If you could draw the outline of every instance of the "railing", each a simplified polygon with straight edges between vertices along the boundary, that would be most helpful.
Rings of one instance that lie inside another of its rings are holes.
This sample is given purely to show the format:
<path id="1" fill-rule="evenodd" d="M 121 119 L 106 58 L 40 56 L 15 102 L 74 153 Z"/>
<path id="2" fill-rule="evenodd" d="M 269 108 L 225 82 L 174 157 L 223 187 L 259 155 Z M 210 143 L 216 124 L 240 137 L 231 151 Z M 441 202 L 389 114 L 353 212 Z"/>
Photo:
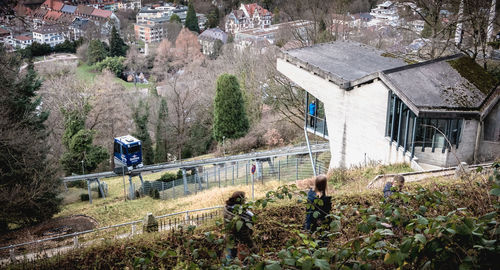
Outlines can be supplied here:
<path id="1" fill-rule="evenodd" d="M 308 131 L 316 135 L 324 138 L 328 138 L 328 132 L 326 119 L 316 116 L 311 115 L 307 115 L 306 122 L 306 127 Z"/>
<path id="2" fill-rule="evenodd" d="M 25 261 L 32 261 L 41 258 L 56 256 L 75 248 L 86 246 L 105 239 L 118 239 L 130 237 L 143 233 L 142 228 L 136 226 L 144 221 L 137 220 L 130 222 L 114 225 L 78 232 L 27 242 L 0 247 L 0 266 L 14 262 Z M 222 212 L 223 206 L 212 207 L 185 211 L 163 215 L 156 217 L 158 224 L 158 231 L 165 231 L 177 229 L 178 226 L 191 225 L 199 226 L 209 221 L 222 216 Z M 130 229 L 125 229 L 130 226 Z"/>

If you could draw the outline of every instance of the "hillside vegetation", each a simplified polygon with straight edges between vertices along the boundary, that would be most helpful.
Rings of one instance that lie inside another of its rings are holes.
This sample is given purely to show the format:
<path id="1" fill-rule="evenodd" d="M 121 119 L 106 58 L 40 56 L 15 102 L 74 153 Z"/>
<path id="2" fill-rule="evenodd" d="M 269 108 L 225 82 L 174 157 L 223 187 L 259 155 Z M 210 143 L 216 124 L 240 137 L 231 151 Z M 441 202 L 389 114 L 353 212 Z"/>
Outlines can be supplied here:
<path id="1" fill-rule="evenodd" d="M 333 195 L 333 211 L 328 217 L 329 221 L 319 232 L 310 234 L 303 231 L 302 226 L 305 215 L 304 192 L 300 192 L 290 186 L 283 186 L 267 194 L 266 198 L 244 204 L 241 209 L 249 208 L 258 213 L 253 235 L 260 252 L 247 257 L 244 263 L 237 260 L 228 262 L 224 257 L 225 244 L 222 220 L 210 225 L 198 228 L 180 228 L 174 232 L 148 234 L 125 240 L 109 241 L 81 250 L 75 250 L 63 256 L 39 261 L 34 265 L 16 265 L 12 269 L 24 267 L 42 269 L 65 268 L 128 269 L 218 269 L 222 268 L 235 269 L 242 267 L 253 269 L 395 269 L 493 269 L 500 261 L 498 214 L 500 190 L 500 174 L 496 171 L 476 173 L 463 179 L 455 180 L 450 178 L 430 179 L 420 183 L 409 183 L 402 193 L 397 193 L 385 201 L 379 189 Z"/>

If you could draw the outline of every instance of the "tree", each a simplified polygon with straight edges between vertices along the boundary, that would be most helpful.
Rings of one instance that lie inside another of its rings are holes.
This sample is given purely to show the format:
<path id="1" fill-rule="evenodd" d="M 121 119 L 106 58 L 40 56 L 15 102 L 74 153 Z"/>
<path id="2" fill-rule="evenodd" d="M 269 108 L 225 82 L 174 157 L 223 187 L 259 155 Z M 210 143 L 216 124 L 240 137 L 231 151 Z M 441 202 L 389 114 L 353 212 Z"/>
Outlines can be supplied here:
<path id="1" fill-rule="evenodd" d="M 126 56 L 126 54 L 128 47 L 120 36 L 114 25 L 113 25 L 109 42 L 110 49 L 109 53 L 111 57 L 120 56 Z"/>
<path id="2" fill-rule="evenodd" d="M 213 6 L 211 11 L 210 12 L 207 17 L 207 22 L 206 20 L 205 27 L 206 29 L 213 28 L 217 27 L 219 24 L 220 16 L 218 7 L 214 6 Z"/>
<path id="3" fill-rule="evenodd" d="M 133 113 L 133 119 L 136 126 L 136 130 L 133 135 L 142 142 L 142 147 L 143 163 L 146 165 L 154 163 L 154 154 L 151 137 L 148 130 L 149 118 L 149 105 L 141 100 L 138 105 L 135 109 Z"/>
<path id="4" fill-rule="evenodd" d="M 124 68 L 125 57 L 119 56 L 121 57 L 107 57 L 103 60 L 102 61 L 97 63 L 96 66 L 97 70 L 102 71 L 103 69 L 107 69 L 115 74 L 115 76 L 120 77 L 123 72 Z"/>
<path id="5" fill-rule="evenodd" d="M 172 14 L 169 20 L 170 23 L 177 23 L 181 24 L 182 23 L 180 17 L 176 14 Z"/>
<path id="6" fill-rule="evenodd" d="M 156 135 L 155 133 L 156 138 L 155 159 L 155 163 L 165 162 L 169 160 L 167 160 L 167 126 L 168 110 L 167 103 L 165 98 L 161 98 L 160 107 L 158 113 L 158 118 L 156 128 Z"/>
<path id="7" fill-rule="evenodd" d="M 97 40 L 91 40 L 89 44 L 88 50 L 87 55 L 88 53 L 88 65 L 92 65 L 103 60 L 108 56 L 108 52 L 105 45 L 101 41 Z"/>
<path id="8" fill-rule="evenodd" d="M 75 108 L 72 110 L 68 110 L 62 109 L 65 130 L 62 139 L 62 141 L 67 150 L 63 155 L 61 159 L 61 163 L 67 175 L 74 173 L 89 173 L 95 170 L 104 160 L 108 159 L 109 155 L 104 147 L 100 146 L 95 146 L 93 143 L 95 131 L 85 128 L 85 123 L 87 116 L 91 109 L 90 105 L 86 102 L 83 109 Z"/>
<path id="9" fill-rule="evenodd" d="M 249 122 L 246 115 L 243 96 L 237 79 L 234 75 L 226 74 L 221 74 L 217 80 L 216 94 L 214 104 L 214 137 L 218 142 L 222 141 L 224 137 L 234 139 L 244 136 L 248 132 L 249 126 Z"/>
<path id="10" fill-rule="evenodd" d="M 192 1 L 190 1 L 188 5 L 188 9 L 185 22 L 185 26 L 190 30 L 199 33 L 200 31 L 198 21 L 194 7 L 192 3 Z"/>
<path id="11" fill-rule="evenodd" d="M 56 169 L 52 160 L 48 157 L 49 147 L 45 140 L 48 134 L 45 124 L 49 114 L 42 106 L 42 99 L 37 97 L 37 92 L 42 84 L 32 66 L 30 64 L 24 73 L 20 73 L 20 62 L 18 57 L 13 54 L 9 54 L 0 46 L 0 105 L 0 173 L 0 201 L 2 208 L 0 215 L 0 233 L 9 230 L 9 224 L 20 225 L 28 225 L 46 220 L 59 211 L 61 200 L 58 196 L 61 182 L 56 176 Z"/>

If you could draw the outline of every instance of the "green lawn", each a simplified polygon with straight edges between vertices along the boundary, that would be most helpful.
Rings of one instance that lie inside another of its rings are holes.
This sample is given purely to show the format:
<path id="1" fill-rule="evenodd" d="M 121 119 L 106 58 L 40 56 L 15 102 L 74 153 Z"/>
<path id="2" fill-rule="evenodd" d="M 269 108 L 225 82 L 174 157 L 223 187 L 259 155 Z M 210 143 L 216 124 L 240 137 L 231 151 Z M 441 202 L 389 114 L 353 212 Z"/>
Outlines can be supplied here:
<path id="1" fill-rule="evenodd" d="M 76 73 L 78 78 L 85 81 L 93 81 L 96 76 L 101 73 L 93 70 L 92 66 L 83 63 L 79 63 L 81 64 L 77 67 Z M 119 78 L 115 78 L 115 81 L 123 86 L 128 89 L 134 89 L 135 87 L 134 83 L 123 81 L 123 80 Z M 138 83 L 136 88 L 145 88 L 149 87 L 149 84 L 144 84 Z"/>

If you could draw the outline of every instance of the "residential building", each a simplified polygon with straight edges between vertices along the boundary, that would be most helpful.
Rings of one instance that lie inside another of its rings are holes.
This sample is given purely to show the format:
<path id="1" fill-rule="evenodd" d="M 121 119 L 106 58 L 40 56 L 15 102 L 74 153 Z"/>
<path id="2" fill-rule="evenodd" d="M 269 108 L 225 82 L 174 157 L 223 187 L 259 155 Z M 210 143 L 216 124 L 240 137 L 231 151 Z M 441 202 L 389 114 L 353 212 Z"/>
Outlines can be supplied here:
<path id="1" fill-rule="evenodd" d="M 497 159 L 500 155 L 500 88 L 492 84 L 483 84 L 490 76 L 472 60 L 461 54 L 410 65 L 403 60 L 389 56 L 382 51 L 356 42 L 333 42 L 284 52 L 277 58 L 277 70 L 306 91 L 306 106 L 315 100 L 317 105 L 316 114 L 306 116 L 305 130 L 329 140 L 331 156 L 330 167 L 347 167 L 374 162 L 386 164 L 402 162 L 410 163 L 415 170 L 454 166 L 461 162 L 473 163 Z"/>
<path id="2" fill-rule="evenodd" d="M 233 34 L 233 35 L 241 31 L 254 28 L 266 28 L 270 26 L 272 22 L 272 18 L 273 14 L 266 9 L 255 3 L 251 4 L 242 4 L 238 10 L 234 10 L 226 17 L 225 28 L 226 32 Z"/>
<path id="3" fill-rule="evenodd" d="M 32 31 L 33 32 L 33 41 L 42 44 L 47 44 L 51 46 L 52 47 L 56 46 L 58 44 L 63 43 L 68 35 L 67 30 L 66 32 L 64 28 L 57 26 L 44 26 Z"/>
<path id="4" fill-rule="evenodd" d="M 0 43 L 5 43 L 5 41 L 12 37 L 10 31 L 2 27 L 0 27 Z"/>
<path id="5" fill-rule="evenodd" d="M 136 24 L 147 24 L 147 20 L 157 19 L 161 19 L 165 18 L 169 19 L 173 14 L 178 15 L 180 19 L 182 24 L 184 25 L 187 14 L 188 7 L 181 5 L 175 5 L 168 3 L 164 3 L 163 5 L 159 5 L 147 6 L 142 7 L 138 14 L 136 16 Z M 196 15 L 198 20 L 198 22 L 200 29 L 204 29 L 204 26 L 207 20 L 206 15 L 197 13 Z"/>
<path id="6" fill-rule="evenodd" d="M 222 45 L 227 43 L 228 35 L 228 34 L 218 28 L 212 28 L 204 31 L 198 36 L 198 40 L 201 46 L 202 46 L 202 50 L 203 54 L 208 55 L 214 55 L 218 49 L 217 46 L 222 46 Z"/>
<path id="7" fill-rule="evenodd" d="M 80 38 L 84 37 L 86 32 L 93 24 L 89 19 L 79 18 L 75 18 L 75 19 L 68 28 L 70 33 L 70 38 L 73 40 L 77 40 Z"/>
<path id="8" fill-rule="evenodd" d="M 138 24 L 138 23 L 134 24 L 134 30 L 136 40 L 141 40 L 146 43 L 159 42 L 165 37 L 167 33 L 165 27 L 165 23 L 169 22 L 169 17 L 161 17 L 159 18 L 154 18 L 146 20 L 145 23 Z"/>
<path id="9" fill-rule="evenodd" d="M 236 43 L 247 43 L 247 45 L 250 45 L 249 40 L 257 41 L 260 40 L 266 40 L 271 44 L 275 44 L 281 40 L 285 41 L 286 40 L 299 39 L 307 42 L 308 38 L 307 31 L 308 28 L 313 26 L 313 23 L 311 21 L 301 20 L 296 21 L 288 22 L 272 25 L 266 28 L 255 28 L 241 31 L 236 33 L 234 39 Z"/>
<path id="10" fill-rule="evenodd" d="M 14 45 L 15 48 L 20 49 L 24 49 L 28 46 L 32 44 L 33 40 L 33 39 L 31 36 L 27 35 L 19 35 L 13 37 Z"/>
<path id="11" fill-rule="evenodd" d="M 370 15 L 374 17 L 374 19 L 383 20 L 396 20 L 399 18 L 398 13 L 397 6 L 394 2 L 390 1 L 386 1 L 382 3 L 377 5 L 376 8 L 372 9 L 370 13 Z"/>

